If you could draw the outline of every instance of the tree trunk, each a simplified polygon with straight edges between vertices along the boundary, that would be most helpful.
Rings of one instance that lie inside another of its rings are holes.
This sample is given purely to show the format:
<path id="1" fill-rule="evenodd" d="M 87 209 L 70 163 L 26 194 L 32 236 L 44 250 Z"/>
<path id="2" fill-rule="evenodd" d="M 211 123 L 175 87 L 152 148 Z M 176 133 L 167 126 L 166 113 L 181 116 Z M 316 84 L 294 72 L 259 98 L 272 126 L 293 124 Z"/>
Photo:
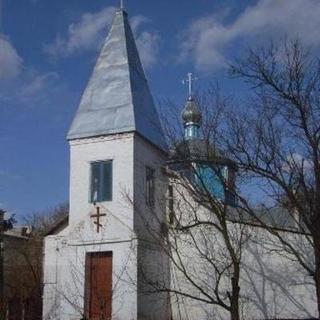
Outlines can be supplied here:
<path id="1" fill-rule="evenodd" d="M 240 291 L 239 282 L 239 277 L 240 273 L 239 272 L 239 268 L 236 268 L 234 276 L 231 281 L 232 281 L 232 295 L 230 299 L 231 304 L 231 308 L 230 312 L 231 316 L 231 320 L 240 320 L 239 307 L 239 295 Z"/>
<path id="2" fill-rule="evenodd" d="M 320 239 L 319 235 L 316 235 L 314 238 L 314 244 L 315 264 L 315 271 L 314 278 L 316 289 L 317 301 L 318 313 L 318 317 L 320 320 Z"/>
<path id="3" fill-rule="evenodd" d="M 239 311 L 239 304 L 237 300 L 236 303 L 231 306 L 231 320 L 240 320 Z"/>

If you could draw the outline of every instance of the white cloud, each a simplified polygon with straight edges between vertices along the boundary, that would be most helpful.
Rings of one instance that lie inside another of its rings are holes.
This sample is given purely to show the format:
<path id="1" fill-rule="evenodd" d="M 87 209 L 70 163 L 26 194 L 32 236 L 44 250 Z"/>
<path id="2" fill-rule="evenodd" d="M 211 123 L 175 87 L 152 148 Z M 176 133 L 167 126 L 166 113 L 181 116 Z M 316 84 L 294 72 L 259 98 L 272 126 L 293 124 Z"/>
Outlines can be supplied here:
<path id="1" fill-rule="evenodd" d="M 53 43 L 45 45 L 44 49 L 47 54 L 54 58 L 65 57 L 69 56 L 80 51 L 92 49 L 96 49 L 98 44 L 101 40 L 101 35 L 102 31 L 105 31 L 106 26 L 110 26 L 112 19 L 113 14 L 115 9 L 112 7 L 108 7 L 96 13 L 86 13 L 82 15 L 80 22 L 71 24 L 68 29 L 68 34 L 66 38 L 62 37 L 58 35 Z"/>
<path id="2" fill-rule="evenodd" d="M 0 35 L 0 79 L 10 79 L 16 77 L 20 72 L 22 68 L 22 59 L 19 55 L 16 50 L 9 41 L 9 40 L 4 37 L 5 36 Z"/>
<path id="3" fill-rule="evenodd" d="M 40 74 L 36 74 L 31 77 L 27 83 L 26 81 L 19 92 L 22 98 L 23 97 L 29 97 L 37 94 L 46 90 L 52 84 L 56 82 L 59 78 L 58 74 L 55 72 L 47 72 L 49 73 Z"/>
<path id="4" fill-rule="evenodd" d="M 44 73 L 30 68 L 24 68 L 19 77 L 15 78 L 14 81 L 10 81 L 3 83 L 0 87 L 0 107 L 2 102 L 6 102 L 2 106 L 8 105 L 12 103 L 19 103 L 25 105 L 38 106 L 52 99 L 52 97 L 63 92 L 64 87 L 64 83 L 59 80 L 59 75 L 55 72 L 48 72 Z"/>
<path id="5" fill-rule="evenodd" d="M 74 54 L 89 50 L 95 50 L 101 46 L 101 43 L 106 35 L 106 27 L 110 27 L 115 9 L 114 7 L 107 7 L 96 13 L 87 13 L 83 14 L 79 22 L 71 24 L 68 29 L 67 36 L 65 37 L 58 35 L 53 43 L 45 44 L 44 49 L 45 53 L 49 55 L 52 59 L 65 58 Z M 140 55 L 144 67 L 148 68 L 156 62 L 159 48 L 158 44 L 160 38 L 157 32 L 142 30 L 142 25 L 151 21 L 143 16 L 135 16 L 131 18 L 131 25 L 136 38 L 136 42 Z"/>
<path id="6" fill-rule="evenodd" d="M 142 25 L 146 23 L 150 23 L 151 21 L 147 17 L 140 15 L 136 15 L 138 16 L 132 16 L 134 17 L 130 18 L 130 24 L 132 29 L 134 33 L 138 31 L 138 30 L 141 26 Z"/>
<path id="7" fill-rule="evenodd" d="M 247 43 L 254 39 L 260 41 L 264 39 L 284 36 L 293 37 L 299 36 L 307 45 L 320 45 L 320 34 L 318 31 L 320 27 L 320 0 L 260 0 L 254 6 L 250 6 L 231 23 L 225 24 L 219 20 L 215 15 L 199 18 L 192 23 L 183 37 L 180 58 L 185 59 L 188 57 L 192 58 L 197 68 L 201 70 L 211 70 L 223 66 L 226 58 L 226 49 L 232 45 L 235 41 L 241 41 Z"/>
<path id="8" fill-rule="evenodd" d="M 160 38 L 158 34 L 154 32 L 150 32 L 144 31 L 137 38 L 136 42 L 139 52 L 142 63 L 144 67 L 148 69 L 149 68 L 153 66 L 157 61 L 159 50 L 159 42 Z"/>
<path id="9" fill-rule="evenodd" d="M 140 56 L 143 66 L 147 69 L 153 66 L 157 61 L 158 56 L 159 52 L 159 47 L 160 37 L 158 33 L 154 31 L 150 31 L 142 30 L 142 25 L 151 21 L 147 18 L 139 15 L 140 16 L 134 16 L 130 21 L 132 29 L 136 39 L 136 43 Z"/>

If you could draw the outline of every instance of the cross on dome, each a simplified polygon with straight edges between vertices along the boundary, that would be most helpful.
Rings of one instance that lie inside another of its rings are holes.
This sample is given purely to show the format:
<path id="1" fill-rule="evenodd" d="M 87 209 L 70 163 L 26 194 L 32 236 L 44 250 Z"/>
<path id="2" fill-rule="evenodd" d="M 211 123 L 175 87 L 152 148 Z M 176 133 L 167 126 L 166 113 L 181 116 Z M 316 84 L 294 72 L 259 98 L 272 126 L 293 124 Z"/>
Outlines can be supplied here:
<path id="1" fill-rule="evenodd" d="M 198 79 L 193 75 L 190 71 L 187 75 L 187 79 L 183 80 L 183 84 L 188 84 L 189 97 L 188 98 L 185 107 L 182 112 L 182 118 L 185 130 L 185 139 L 188 140 L 194 139 L 199 137 L 199 130 L 201 123 L 201 119 L 202 117 L 201 112 L 198 107 L 196 102 L 193 98 L 193 82 Z"/>
<path id="2" fill-rule="evenodd" d="M 194 76 L 192 72 L 188 72 L 187 77 L 187 79 L 183 80 L 182 83 L 184 84 L 188 84 L 188 89 L 189 97 L 190 99 L 193 95 L 193 82 L 197 80 L 197 77 Z"/>

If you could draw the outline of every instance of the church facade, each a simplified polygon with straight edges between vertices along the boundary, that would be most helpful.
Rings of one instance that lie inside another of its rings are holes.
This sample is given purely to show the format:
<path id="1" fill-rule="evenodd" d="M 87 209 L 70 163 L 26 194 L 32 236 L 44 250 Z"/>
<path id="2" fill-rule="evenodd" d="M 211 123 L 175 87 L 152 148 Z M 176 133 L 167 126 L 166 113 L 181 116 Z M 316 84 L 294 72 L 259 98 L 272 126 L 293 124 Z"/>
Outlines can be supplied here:
<path id="1" fill-rule="evenodd" d="M 156 178 L 158 184 L 157 189 L 166 182 L 160 169 L 165 162 L 164 140 L 158 116 L 143 71 L 126 13 L 121 8 L 115 14 L 113 23 L 84 94 L 68 135 L 70 146 L 70 208 L 68 226 L 56 234 L 47 236 L 45 243 L 44 296 L 44 318 L 57 319 L 100 319 L 101 308 L 106 319 L 132 319 L 137 319 L 139 313 L 145 319 L 150 318 L 150 309 L 154 312 L 154 305 L 159 305 L 156 319 L 163 319 L 168 311 L 168 300 L 165 295 L 158 294 L 156 299 L 141 295 L 137 259 L 160 259 L 156 249 L 149 248 L 139 242 L 143 232 L 141 212 L 147 213 L 146 208 L 153 207 L 152 211 L 163 212 L 155 198 L 154 191 Z M 146 271 L 156 273 L 155 269 Z M 145 190 L 149 193 L 146 199 Z"/>
<path id="2" fill-rule="evenodd" d="M 70 209 L 68 222 L 45 238 L 43 312 L 43 319 L 72 320 L 88 319 L 92 320 L 183 319 L 227 319 L 228 315 L 203 299 L 195 300 L 187 296 L 180 297 L 172 292 L 192 292 L 179 265 L 173 263 L 177 257 L 170 259 L 161 239 L 153 235 L 169 235 L 166 226 L 168 219 L 168 199 L 179 198 L 183 193 L 175 175 L 170 176 L 166 170 L 168 153 L 159 118 L 144 73 L 126 12 L 122 9 L 117 9 L 113 22 L 68 133 L 70 148 Z M 273 316 L 296 316 L 301 319 L 315 314 L 314 290 L 306 285 L 297 289 L 295 297 L 289 295 L 287 284 L 269 294 L 263 303 Z M 183 116 L 188 148 L 199 152 L 200 145 L 193 146 L 193 138 L 198 138 L 198 130 L 201 123 L 201 115 L 190 94 Z M 233 204 L 232 188 L 236 168 L 229 161 L 222 161 L 219 165 L 222 174 L 230 177 L 230 190 L 221 190 L 216 184 L 210 191 Z M 198 255 L 183 242 L 181 246 L 184 259 L 188 260 L 193 274 L 203 271 Z M 248 297 L 269 286 L 268 292 L 272 292 L 272 285 L 258 284 L 259 290 L 250 289 L 250 282 L 257 284 L 250 272 L 242 278 L 247 287 L 248 305 L 255 305 Z M 244 319 L 264 318 L 264 314 L 259 307 L 248 307 L 252 315 Z M 214 179 L 214 175 L 208 173 L 208 167 L 202 166 L 200 170 L 205 181 Z M 280 301 L 286 308 L 267 306 L 273 299 Z M 291 265 L 274 258 L 283 271 Z M 169 211 L 175 206 L 170 201 Z M 259 266 L 261 261 L 250 262 Z"/>

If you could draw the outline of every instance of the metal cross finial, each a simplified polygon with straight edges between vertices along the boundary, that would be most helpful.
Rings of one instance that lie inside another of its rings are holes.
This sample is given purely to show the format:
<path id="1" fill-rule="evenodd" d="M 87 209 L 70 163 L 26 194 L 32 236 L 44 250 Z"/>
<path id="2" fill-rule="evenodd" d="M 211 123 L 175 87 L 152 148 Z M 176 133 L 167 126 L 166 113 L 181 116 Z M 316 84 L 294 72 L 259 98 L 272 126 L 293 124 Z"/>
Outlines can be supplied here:
<path id="1" fill-rule="evenodd" d="M 192 97 L 193 93 L 193 82 L 197 80 L 196 76 L 195 78 L 193 74 L 194 73 L 189 72 L 187 75 L 187 79 L 183 80 L 182 83 L 184 84 L 188 83 L 189 95 L 189 97 Z"/>

